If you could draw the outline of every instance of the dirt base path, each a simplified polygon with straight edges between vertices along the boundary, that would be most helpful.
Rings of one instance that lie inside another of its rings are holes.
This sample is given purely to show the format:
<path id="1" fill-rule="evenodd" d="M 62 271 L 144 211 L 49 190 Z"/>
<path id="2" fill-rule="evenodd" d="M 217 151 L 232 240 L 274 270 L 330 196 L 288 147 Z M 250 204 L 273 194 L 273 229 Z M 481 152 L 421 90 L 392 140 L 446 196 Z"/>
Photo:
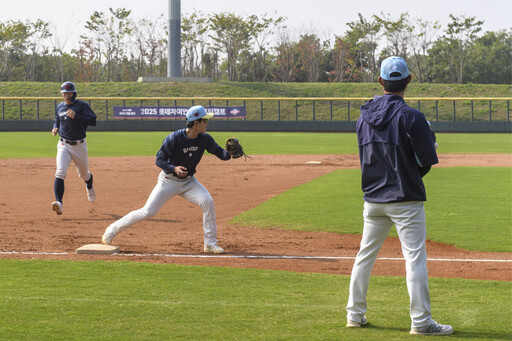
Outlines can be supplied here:
<path id="1" fill-rule="evenodd" d="M 85 244 L 99 243 L 105 227 L 132 210 L 142 207 L 154 186 L 159 170 L 154 164 L 154 157 L 120 157 L 116 158 L 96 157 L 90 158 L 91 171 L 95 174 L 96 202 L 92 204 L 87 202 L 84 183 L 77 177 L 73 166 L 68 170 L 63 215 L 58 217 L 50 208 L 53 197 L 53 177 L 56 162 L 52 159 L 18 159 L 0 160 L 0 186 L 2 190 L 0 234 L 0 258 L 94 260 L 100 259 L 268 269 L 339 274 L 349 274 L 360 243 L 360 235 L 340 235 L 333 233 L 289 231 L 241 227 L 228 224 L 229 219 L 284 191 L 340 168 L 360 168 L 357 155 L 256 155 L 246 161 L 241 159 L 224 162 L 206 154 L 198 168 L 197 179 L 208 188 L 216 203 L 219 242 L 228 252 L 226 256 L 200 257 L 203 243 L 201 210 L 179 197 L 171 199 L 154 218 L 141 222 L 116 237 L 115 244 L 121 246 L 121 255 L 75 255 L 75 249 Z M 512 253 L 488 253 L 464 251 L 441 243 L 427 242 L 430 277 L 454 277 L 511 281 L 512 277 Z M 385 242 L 374 270 L 374 274 L 400 276 L 405 275 L 399 240 L 390 236 Z M 497 166 L 512 167 L 512 156 L 507 154 L 481 155 L 451 155 L 440 155 L 440 167 L 465 166 Z M 322 166 L 307 166 L 306 161 L 322 161 Z M 297 255 L 302 258 L 283 258 Z"/>

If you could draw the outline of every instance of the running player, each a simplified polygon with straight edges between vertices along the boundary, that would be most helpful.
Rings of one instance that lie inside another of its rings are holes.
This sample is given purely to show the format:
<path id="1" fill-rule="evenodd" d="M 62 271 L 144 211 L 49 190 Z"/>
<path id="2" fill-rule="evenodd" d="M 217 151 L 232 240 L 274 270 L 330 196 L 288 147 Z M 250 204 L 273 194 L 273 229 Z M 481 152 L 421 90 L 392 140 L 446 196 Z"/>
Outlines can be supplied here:
<path id="1" fill-rule="evenodd" d="M 158 177 L 157 183 L 150 195 L 144 207 L 129 213 L 106 228 L 101 241 L 109 246 L 115 236 L 132 225 L 144 219 L 153 217 L 167 201 L 176 195 L 180 195 L 192 203 L 200 206 L 203 211 L 204 252 L 219 254 L 225 252 L 223 248 L 217 245 L 217 232 L 216 217 L 213 199 L 208 191 L 194 176 L 196 168 L 202 157 L 205 150 L 223 160 L 229 160 L 231 157 L 228 151 L 219 146 L 210 135 L 206 133 L 208 121 L 215 114 L 206 112 L 203 106 L 192 106 L 186 114 L 187 121 L 186 128 L 173 132 L 165 138 L 156 156 L 156 165 L 162 169 Z"/>
<path id="2" fill-rule="evenodd" d="M 67 170 L 72 160 L 77 168 L 79 177 L 85 181 L 87 197 L 89 202 L 94 202 L 96 195 L 93 186 L 93 177 L 88 168 L 88 153 L 86 137 L 86 130 L 88 126 L 95 126 L 97 117 L 90 107 L 86 102 L 76 99 L 77 93 L 75 84 L 71 82 L 64 82 L 61 86 L 61 94 L 64 100 L 57 107 L 52 132 L 53 137 L 59 134 L 60 138 L 57 147 L 56 168 L 54 186 L 55 200 L 51 205 L 52 210 L 59 216 L 63 213 L 64 180 L 67 174 Z"/>

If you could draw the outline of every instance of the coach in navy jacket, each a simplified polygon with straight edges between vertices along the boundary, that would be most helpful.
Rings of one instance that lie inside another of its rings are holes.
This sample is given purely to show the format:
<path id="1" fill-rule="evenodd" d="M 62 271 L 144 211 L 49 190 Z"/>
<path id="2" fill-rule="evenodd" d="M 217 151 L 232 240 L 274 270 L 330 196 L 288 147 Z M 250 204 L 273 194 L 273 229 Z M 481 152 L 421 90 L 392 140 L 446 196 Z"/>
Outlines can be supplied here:
<path id="1" fill-rule="evenodd" d="M 379 81 L 384 91 L 384 96 L 377 96 L 361 107 L 361 115 L 356 125 L 362 175 L 361 187 L 364 193 L 363 232 L 359 250 L 352 269 L 347 307 L 347 327 L 360 327 L 369 323 L 366 317 L 367 305 L 366 297 L 371 273 L 381 247 L 394 224 L 402 246 L 402 252 L 406 262 L 406 279 L 410 302 L 411 334 L 434 335 L 445 335 L 453 333 L 453 328 L 449 325 L 442 325 L 432 319 L 430 297 L 428 285 L 426 242 L 426 218 L 423 204 L 426 199 L 426 192 L 422 179 L 438 161 L 436 150 L 435 137 L 422 113 L 406 105 L 404 101 L 405 90 L 411 79 L 406 62 L 401 57 L 389 57 L 382 62 Z"/>

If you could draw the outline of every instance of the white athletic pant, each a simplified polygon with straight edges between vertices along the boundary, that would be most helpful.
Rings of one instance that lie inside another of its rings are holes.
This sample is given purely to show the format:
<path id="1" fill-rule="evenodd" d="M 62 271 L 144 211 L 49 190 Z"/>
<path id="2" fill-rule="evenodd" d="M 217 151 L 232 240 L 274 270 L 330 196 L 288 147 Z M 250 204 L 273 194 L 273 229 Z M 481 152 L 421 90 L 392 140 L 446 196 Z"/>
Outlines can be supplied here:
<path id="1" fill-rule="evenodd" d="M 406 262 L 406 279 L 410 302 L 411 327 L 422 327 L 431 323 L 431 308 L 428 284 L 426 242 L 426 221 L 423 202 L 414 202 L 388 203 L 382 204 L 365 202 L 363 211 L 364 225 L 363 233 L 359 251 L 352 269 L 350 284 L 350 290 L 347 308 L 347 319 L 359 322 L 368 309 L 366 299 L 370 276 L 379 251 L 393 224 L 395 224 L 402 247 L 402 252 Z"/>
<path id="2" fill-rule="evenodd" d="M 217 241 L 217 230 L 215 209 L 213 200 L 210 194 L 204 186 L 194 177 L 185 180 L 181 180 L 166 174 L 162 171 L 159 175 L 157 183 L 150 195 L 144 207 L 129 213 L 109 226 L 107 230 L 116 234 L 126 229 L 132 225 L 144 219 L 153 217 L 167 201 L 176 195 L 180 195 L 192 203 L 201 207 L 203 214 L 204 244 L 209 245 L 216 245 Z"/>
<path id="3" fill-rule="evenodd" d="M 79 177 L 86 181 L 90 180 L 90 173 L 88 167 L 88 153 L 87 142 L 85 139 L 83 143 L 79 143 L 75 145 L 71 145 L 60 140 L 57 145 L 56 168 L 55 178 L 65 179 L 67 175 L 67 170 L 72 160 L 76 167 Z"/>

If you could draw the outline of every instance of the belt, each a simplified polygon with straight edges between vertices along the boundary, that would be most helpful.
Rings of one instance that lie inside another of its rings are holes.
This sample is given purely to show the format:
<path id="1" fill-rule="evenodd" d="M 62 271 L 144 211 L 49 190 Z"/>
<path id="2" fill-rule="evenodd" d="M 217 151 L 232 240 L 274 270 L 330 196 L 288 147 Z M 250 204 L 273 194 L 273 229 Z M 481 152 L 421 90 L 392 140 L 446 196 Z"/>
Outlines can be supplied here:
<path id="1" fill-rule="evenodd" d="M 166 174 L 165 177 L 166 179 L 170 179 L 173 178 L 175 180 L 180 181 L 184 181 L 189 179 L 193 176 L 179 177 L 177 175 L 171 174 Z"/>
<path id="2" fill-rule="evenodd" d="M 86 139 L 76 140 L 68 140 L 61 138 L 60 137 L 60 141 L 67 143 L 71 145 L 75 145 L 83 143 L 85 140 Z"/>

